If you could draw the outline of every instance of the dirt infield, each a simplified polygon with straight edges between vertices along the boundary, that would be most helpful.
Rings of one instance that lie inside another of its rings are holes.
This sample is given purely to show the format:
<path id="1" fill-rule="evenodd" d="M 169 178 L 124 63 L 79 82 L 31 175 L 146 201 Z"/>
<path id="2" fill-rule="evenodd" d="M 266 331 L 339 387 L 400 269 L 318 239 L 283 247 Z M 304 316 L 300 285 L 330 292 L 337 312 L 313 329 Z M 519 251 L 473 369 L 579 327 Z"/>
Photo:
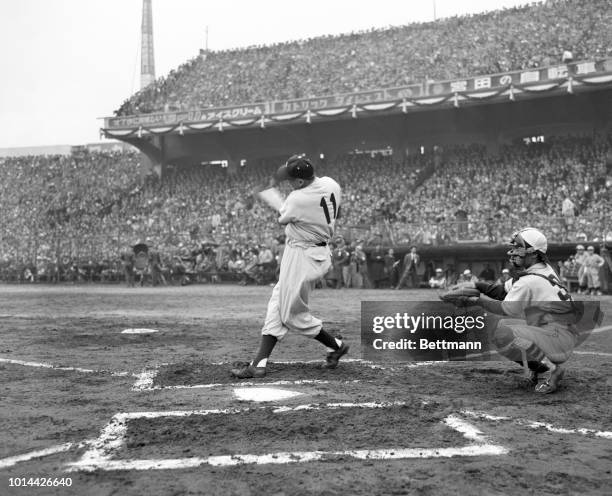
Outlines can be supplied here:
<path id="1" fill-rule="evenodd" d="M 318 342 L 291 335 L 275 349 L 269 375 L 261 382 L 233 380 L 227 373 L 232 362 L 249 358 L 257 345 L 270 287 L 206 286 L 130 289 L 112 286 L 0 286 L 0 494 L 151 495 L 180 494 L 359 494 L 609 494 L 612 486 L 612 330 L 594 333 L 570 359 L 562 388 L 554 395 L 538 396 L 524 383 L 519 366 L 506 362 L 435 363 L 416 366 L 401 364 L 370 364 L 359 361 L 360 300 L 431 300 L 432 292 L 402 291 L 316 290 L 312 306 L 331 329 L 338 329 L 352 346 L 348 359 L 332 371 L 320 367 L 325 352 Z M 297 393 L 288 399 L 258 402 L 241 400 L 235 388 L 250 389 L 259 385 Z M 37 477 L 71 478 L 71 487 L 13 487 L 10 482 Z M 612 324 L 612 297 L 603 297 L 604 330 Z M 160 331 L 153 334 L 121 334 L 126 328 L 148 328 Z"/>

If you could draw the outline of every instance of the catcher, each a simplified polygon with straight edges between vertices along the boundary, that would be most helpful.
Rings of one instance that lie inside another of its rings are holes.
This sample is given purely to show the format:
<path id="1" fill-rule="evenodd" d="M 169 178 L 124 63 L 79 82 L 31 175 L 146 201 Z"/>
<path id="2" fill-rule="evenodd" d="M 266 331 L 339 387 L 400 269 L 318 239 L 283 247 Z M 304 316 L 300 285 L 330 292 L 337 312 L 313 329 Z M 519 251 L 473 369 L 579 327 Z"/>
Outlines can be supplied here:
<path id="1" fill-rule="evenodd" d="M 579 309 L 549 263 L 546 255 L 547 247 L 546 237 L 536 228 L 525 228 L 515 233 L 511 240 L 510 261 L 516 272 L 515 277 L 505 282 L 504 286 L 485 283 L 476 283 L 457 287 L 441 296 L 441 300 L 452 302 L 458 306 L 478 305 L 488 312 L 502 317 L 491 332 L 491 340 L 501 355 L 524 366 L 526 375 L 538 393 L 546 394 L 556 391 L 564 374 L 562 364 L 568 360 L 578 340 L 577 323 L 581 315 Z M 538 384 L 538 374 L 549 372 L 544 381 Z"/>

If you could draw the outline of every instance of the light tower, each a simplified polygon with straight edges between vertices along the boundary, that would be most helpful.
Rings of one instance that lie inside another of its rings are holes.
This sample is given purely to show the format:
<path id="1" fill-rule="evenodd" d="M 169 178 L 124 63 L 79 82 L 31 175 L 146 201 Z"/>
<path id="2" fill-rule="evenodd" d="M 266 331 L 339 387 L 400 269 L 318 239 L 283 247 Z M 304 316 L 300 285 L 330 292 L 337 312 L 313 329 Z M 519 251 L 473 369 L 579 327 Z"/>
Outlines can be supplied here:
<path id="1" fill-rule="evenodd" d="M 147 86 L 155 80 L 154 44 L 153 39 L 152 6 L 152 0 L 143 0 L 141 32 L 141 89 Z"/>

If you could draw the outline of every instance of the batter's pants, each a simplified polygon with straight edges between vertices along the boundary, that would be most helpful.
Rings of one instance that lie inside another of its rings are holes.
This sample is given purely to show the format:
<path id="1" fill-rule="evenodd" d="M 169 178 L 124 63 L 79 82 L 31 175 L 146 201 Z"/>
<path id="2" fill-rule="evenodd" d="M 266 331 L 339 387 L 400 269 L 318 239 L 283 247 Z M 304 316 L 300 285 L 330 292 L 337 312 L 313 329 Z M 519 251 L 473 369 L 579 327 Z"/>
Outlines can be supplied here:
<path id="1" fill-rule="evenodd" d="M 324 276 L 331 266 L 331 255 L 328 247 L 306 246 L 295 244 L 287 244 L 283 256 L 281 263 L 279 280 L 274 287 L 268 306 L 264 325 L 262 329 L 262 334 L 275 336 L 279 340 L 283 338 L 289 330 L 299 333 L 308 337 L 315 337 L 321 329 L 322 321 L 311 314 L 309 307 L 309 296 L 314 286 L 315 282 Z"/>

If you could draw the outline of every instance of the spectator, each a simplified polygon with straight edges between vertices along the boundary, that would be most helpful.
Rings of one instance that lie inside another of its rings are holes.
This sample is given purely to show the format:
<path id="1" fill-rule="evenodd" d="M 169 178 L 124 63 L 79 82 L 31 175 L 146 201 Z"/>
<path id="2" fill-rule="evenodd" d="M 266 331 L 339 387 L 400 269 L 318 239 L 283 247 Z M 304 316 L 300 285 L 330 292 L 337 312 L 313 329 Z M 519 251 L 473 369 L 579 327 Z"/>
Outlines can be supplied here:
<path id="1" fill-rule="evenodd" d="M 500 276 L 495 282 L 496 285 L 501 285 L 505 286 L 506 282 L 511 279 L 511 277 L 510 270 L 506 268 L 503 268 Z"/>
<path id="2" fill-rule="evenodd" d="M 576 282 L 578 285 L 578 274 L 579 266 L 576 262 L 575 256 L 571 255 L 565 262 L 560 263 L 560 274 L 561 280 L 568 290 L 571 291 L 572 287 L 572 282 Z"/>
<path id="3" fill-rule="evenodd" d="M 495 280 L 495 273 L 493 269 L 491 267 L 489 263 L 486 263 L 484 268 L 478 276 L 479 280 L 484 281 L 491 281 L 491 282 Z"/>
<path id="4" fill-rule="evenodd" d="M 355 283 L 354 287 L 359 288 L 371 288 L 372 286 L 368 270 L 367 257 L 366 253 L 364 252 L 361 244 L 357 244 L 353 252 L 352 257 L 354 261 L 356 266 Z"/>
<path id="5" fill-rule="evenodd" d="M 458 281 L 458 283 L 473 283 L 478 282 L 478 278 L 474 275 L 472 273 L 470 269 L 465 269 L 462 275 Z"/>
<path id="6" fill-rule="evenodd" d="M 394 249 L 390 248 L 384 258 L 385 266 L 385 273 L 387 277 L 388 286 L 392 288 L 395 287 L 399 279 L 400 261 L 395 259 L 395 254 Z"/>
<path id="7" fill-rule="evenodd" d="M 369 267 L 369 273 L 371 278 L 372 286 L 375 288 L 379 288 L 383 282 L 387 277 L 385 268 L 385 253 L 380 243 L 378 243 L 368 255 Z"/>
<path id="8" fill-rule="evenodd" d="M 404 256 L 403 265 L 403 271 L 402 275 L 398 284 L 395 288 L 397 290 L 403 287 L 406 280 L 410 277 L 412 286 L 412 288 L 418 288 L 419 286 L 418 275 L 417 271 L 420 261 L 420 257 L 417 252 L 416 246 L 410 246 L 410 252 Z"/>
<path id="9" fill-rule="evenodd" d="M 585 264 L 586 259 L 588 256 L 583 245 L 579 243 L 576 247 L 576 253 L 574 257 L 574 260 L 577 272 L 578 284 L 578 294 L 587 293 L 588 279 Z"/>
<path id="10" fill-rule="evenodd" d="M 444 289 L 447 287 L 446 280 L 444 275 L 444 271 L 440 268 L 435 268 L 435 274 L 429 280 L 429 284 L 430 288 L 435 289 Z"/>
<path id="11" fill-rule="evenodd" d="M 600 287 L 599 271 L 604 264 L 604 259 L 595 252 L 594 246 L 587 246 L 587 254 L 584 260 L 584 269 L 586 274 L 588 286 L 588 291 L 592 295 L 596 295 L 601 296 L 602 294 Z"/>

